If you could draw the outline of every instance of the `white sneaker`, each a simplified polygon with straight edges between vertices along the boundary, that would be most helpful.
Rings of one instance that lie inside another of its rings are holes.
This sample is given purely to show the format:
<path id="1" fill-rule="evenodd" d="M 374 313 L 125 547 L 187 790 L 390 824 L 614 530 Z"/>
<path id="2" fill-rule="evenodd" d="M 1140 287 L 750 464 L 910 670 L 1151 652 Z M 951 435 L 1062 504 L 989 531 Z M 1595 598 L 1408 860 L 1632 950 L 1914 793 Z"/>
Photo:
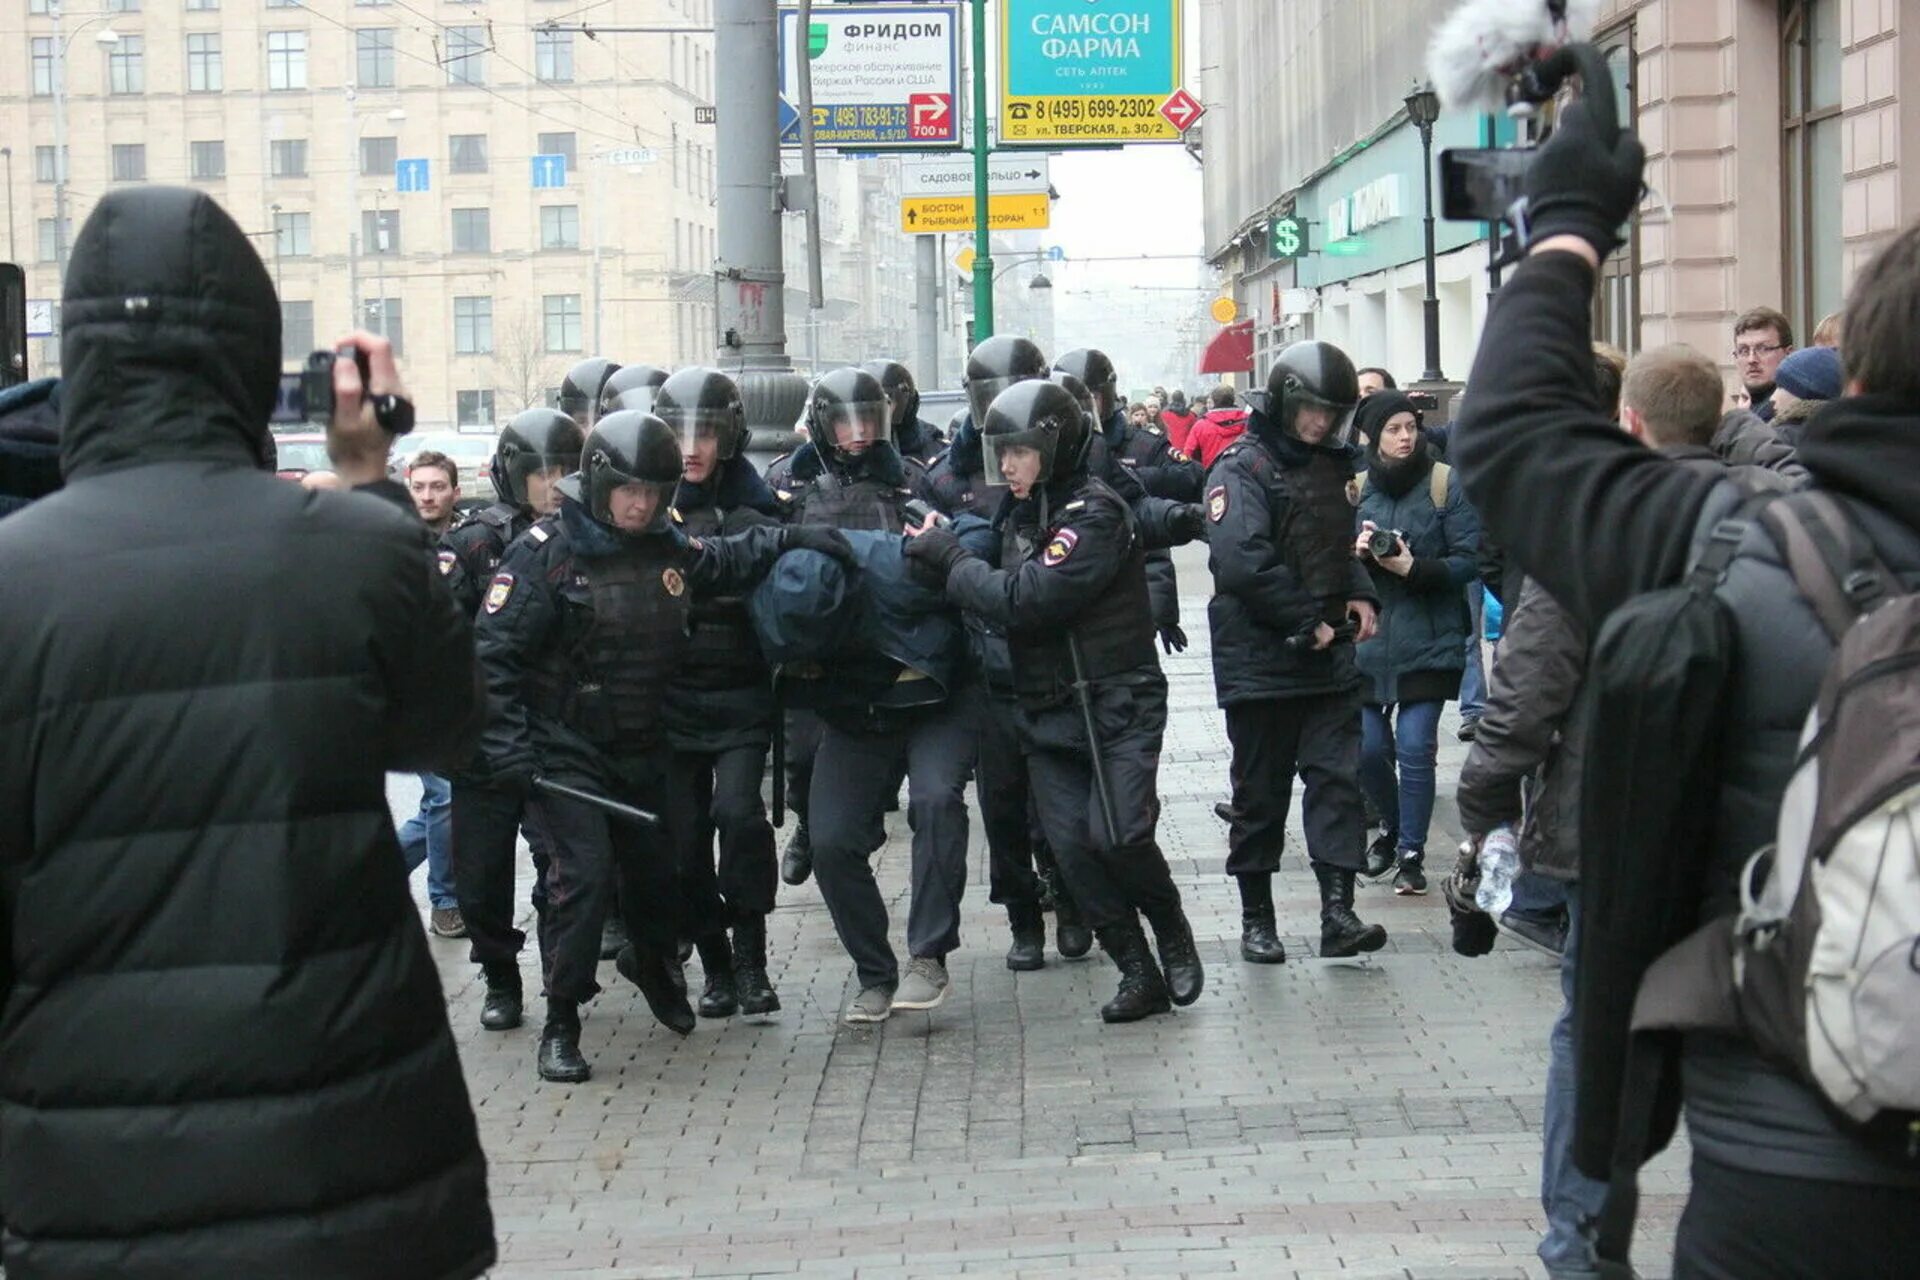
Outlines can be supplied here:
<path id="1" fill-rule="evenodd" d="M 843 1020 L 848 1024 L 874 1024 L 886 1021 L 892 1012 L 891 993 L 885 986 L 870 986 L 862 989 L 848 1005 Z"/>
<path id="2" fill-rule="evenodd" d="M 892 999 L 892 1009 L 897 1010 L 930 1010 L 939 1006 L 946 998 L 949 982 L 948 974 L 942 961 L 931 957 L 914 957 L 910 962 L 905 975 Z"/>

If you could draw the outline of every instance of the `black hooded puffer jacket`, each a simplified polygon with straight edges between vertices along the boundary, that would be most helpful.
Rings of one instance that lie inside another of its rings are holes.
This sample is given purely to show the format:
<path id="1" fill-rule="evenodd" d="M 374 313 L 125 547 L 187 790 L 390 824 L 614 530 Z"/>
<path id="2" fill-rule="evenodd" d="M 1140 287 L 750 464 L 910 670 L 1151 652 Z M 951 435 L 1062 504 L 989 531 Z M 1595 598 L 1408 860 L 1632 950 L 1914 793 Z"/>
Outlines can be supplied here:
<path id="1" fill-rule="evenodd" d="M 465 1280 L 496 1259 L 485 1166 L 435 970 L 406 883 L 383 786 L 385 770 L 448 769 L 472 751 L 481 709 L 469 627 L 434 567 L 425 526 L 364 493 L 309 493 L 261 469 L 280 362 L 278 308 L 271 282 L 243 233 L 201 192 L 150 186 L 110 193 L 80 231 L 65 287 L 63 488 L 0 526 L 0 902 L 0 1215 L 8 1280 L 186 1280 L 190 1277 Z"/>

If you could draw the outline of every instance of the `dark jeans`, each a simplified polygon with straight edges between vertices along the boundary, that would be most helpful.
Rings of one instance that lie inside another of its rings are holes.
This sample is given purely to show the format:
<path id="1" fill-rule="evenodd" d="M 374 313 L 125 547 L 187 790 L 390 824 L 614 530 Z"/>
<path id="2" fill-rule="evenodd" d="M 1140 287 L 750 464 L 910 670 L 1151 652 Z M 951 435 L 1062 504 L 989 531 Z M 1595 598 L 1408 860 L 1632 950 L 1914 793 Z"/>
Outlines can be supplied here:
<path id="1" fill-rule="evenodd" d="M 1226 726 L 1233 753 L 1230 769 L 1234 817 L 1230 827 L 1227 874 L 1270 874 L 1278 870 L 1296 770 L 1304 783 L 1303 820 L 1308 854 L 1313 861 L 1357 871 L 1364 865 L 1366 826 L 1358 781 L 1361 732 L 1357 695 L 1345 693 L 1298 698 L 1266 699 L 1227 705 Z"/>
<path id="2" fill-rule="evenodd" d="M 815 760 L 825 726 L 817 714 L 802 709 L 786 712 L 785 772 L 786 804 L 802 826 L 808 822 L 809 796 Z"/>
<path id="3" fill-rule="evenodd" d="M 1460 715 L 1465 722 L 1477 721 L 1482 713 L 1486 688 L 1486 677 L 1481 638 L 1484 631 L 1484 588 L 1476 579 L 1466 589 L 1471 625 L 1464 653 L 1464 665 L 1459 694 Z"/>
<path id="4" fill-rule="evenodd" d="M 1691 1190 L 1676 1238 L 1674 1280 L 1876 1280 L 1913 1275 L 1920 1266 L 1920 1192 L 1907 1188 L 1815 1181 L 1732 1168 L 1696 1153 L 1691 1164 Z"/>
<path id="5" fill-rule="evenodd" d="M 876 882 L 870 860 L 888 797 L 897 793 L 899 769 L 904 762 L 908 785 L 908 814 L 912 835 L 911 889 L 907 936 L 911 956 L 942 958 L 959 946 L 960 907 L 967 875 L 968 814 L 964 791 L 976 749 L 975 712 L 950 703 L 903 715 L 878 731 L 857 732 L 827 725 L 813 767 L 809 818 L 815 873 L 841 941 L 855 963 L 862 987 L 897 983 L 898 964 L 888 938 L 888 912 Z"/>
<path id="6" fill-rule="evenodd" d="M 1094 691 L 1095 720 L 1117 830 L 1110 839 L 1086 738 L 1084 714 L 1077 706 L 1019 711 L 1020 740 L 1040 822 L 1071 896 L 1092 928 L 1134 920 L 1136 910 L 1154 918 L 1180 909 L 1180 897 L 1155 836 L 1158 815 L 1157 772 L 1167 716 L 1167 691 L 1163 678 L 1153 682 L 1096 685 Z"/>
<path id="7" fill-rule="evenodd" d="M 724 930 L 742 918 L 762 917 L 773 911 L 778 873 L 774 836 L 760 791 L 768 749 L 758 743 L 721 752 L 674 752 L 669 795 L 688 930 L 697 938 Z M 717 869 L 714 850 L 716 833 L 719 847 Z"/>
<path id="8" fill-rule="evenodd" d="M 1577 885 L 1564 886 L 1564 900 L 1568 918 L 1567 944 L 1560 963 L 1563 1004 L 1550 1033 L 1550 1053 L 1544 1105 L 1541 1197 L 1549 1228 L 1538 1248 L 1538 1256 L 1547 1267 L 1571 1270 L 1594 1267 L 1593 1249 L 1585 1227 L 1601 1213 L 1608 1184 L 1581 1173 L 1572 1160 L 1576 1095 L 1572 1016 L 1579 921 Z M 1543 881 L 1559 889 L 1559 882 Z"/>
<path id="9" fill-rule="evenodd" d="M 1036 872 L 1036 853 L 1031 820 L 1031 793 L 1027 764 L 1021 753 L 1017 705 L 1011 697 L 997 697 L 981 686 L 976 688 L 979 721 L 978 754 L 975 769 L 976 793 L 989 855 L 990 902 L 1012 906 L 1038 906 L 1043 888 Z"/>
<path id="10" fill-rule="evenodd" d="M 1401 854 L 1423 855 L 1435 801 L 1438 724 L 1444 703 L 1436 700 L 1390 705 L 1365 704 L 1362 708 L 1362 740 L 1359 779 L 1376 810 L 1384 817 Z"/>

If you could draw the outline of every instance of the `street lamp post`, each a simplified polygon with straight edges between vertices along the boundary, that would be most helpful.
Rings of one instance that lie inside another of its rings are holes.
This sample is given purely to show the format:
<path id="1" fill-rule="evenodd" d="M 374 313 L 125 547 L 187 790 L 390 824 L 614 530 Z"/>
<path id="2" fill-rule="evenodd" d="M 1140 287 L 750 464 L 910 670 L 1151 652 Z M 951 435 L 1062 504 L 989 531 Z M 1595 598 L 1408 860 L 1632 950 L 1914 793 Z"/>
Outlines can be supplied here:
<path id="1" fill-rule="evenodd" d="M 53 46 L 55 53 L 53 75 L 55 142 L 54 164 L 55 195 L 54 245 L 57 288 L 63 288 L 67 259 L 67 231 L 66 192 L 68 173 L 68 126 L 66 110 L 66 53 L 71 40 L 93 23 L 109 16 L 105 13 L 91 14 L 70 32 L 63 31 L 63 8 L 58 0 L 51 0 L 48 8 L 54 24 Z M 118 44 L 120 37 L 109 24 L 95 35 L 96 43 L 108 47 Z"/>
<path id="2" fill-rule="evenodd" d="M 358 261 L 362 247 L 360 241 L 361 211 L 359 201 L 359 179 L 361 167 L 360 142 L 365 123 L 373 117 L 360 117 L 357 108 L 357 85 L 349 85 L 345 91 L 354 141 L 349 159 L 348 180 L 349 215 L 348 258 L 351 327 L 360 329 L 367 319 L 362 312 L 359 292 Z M 394 107 L 387 112 L 385 118 L 390 124 L 405 121 L 406 113 L 401 107 Z M 381 262 L 382 315 L 378 332 L 385 334 L 384 262 Z"/>
<path id="3" fill-rule="evenodd" d="M 1404 101 L 1409 117 L 1420 133 L 1423 154 L 1424 210 L 1425 296 L 1423 300 L 1425 349 L 1425 368 L 1421 380 L 1428 383 L 1442 382 L 1446 379 L 1440 368 L 1439 304 L 1437 296 L 1434 205 L 1433 196 L 1433 129 L 1439 113 L 1438 95 L 1429 87 L 1416 86 Z"/>

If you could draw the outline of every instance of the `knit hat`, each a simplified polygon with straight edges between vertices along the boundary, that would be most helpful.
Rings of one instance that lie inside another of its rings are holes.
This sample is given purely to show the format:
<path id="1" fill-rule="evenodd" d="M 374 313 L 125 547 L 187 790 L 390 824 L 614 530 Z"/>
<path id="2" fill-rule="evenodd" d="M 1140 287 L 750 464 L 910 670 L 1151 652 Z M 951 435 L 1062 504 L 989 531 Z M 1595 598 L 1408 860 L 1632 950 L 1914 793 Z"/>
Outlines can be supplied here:
<path id="1" fill-rule="evenodd" d="M 1356 431 L 1365 437 L 1371 448 L 1376 442 L 1380 430 L 1391 418 L 1403 412 L 1413 413 L 1418 426 L 1423 415 L 1407 393 L 1396 390 L 1381 390 L 1361 400 L 1354 413 L 1354 426 Z"/>
<path id="2" fill-rule="evenodd" d="M 1842 387 L 1842 368 L 1838 351 L 1825 347 L 1809 347 L 1792 352 L 1780 364 L 1775 375 L 1776 386 L 1799 398 L 1807 400 L 1829 400 L 1840 398 Z"/>

